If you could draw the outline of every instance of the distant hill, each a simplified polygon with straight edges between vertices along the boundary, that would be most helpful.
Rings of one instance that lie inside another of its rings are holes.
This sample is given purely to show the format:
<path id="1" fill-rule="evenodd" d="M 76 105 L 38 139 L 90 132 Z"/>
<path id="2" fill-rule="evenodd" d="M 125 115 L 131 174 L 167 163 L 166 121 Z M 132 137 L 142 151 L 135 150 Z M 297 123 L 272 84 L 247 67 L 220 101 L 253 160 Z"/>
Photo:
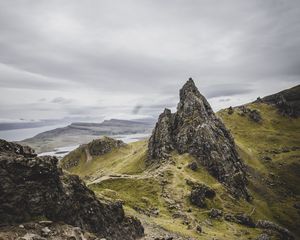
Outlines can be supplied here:
<path id="1" fill-rule="evenodd" d="M 112 119 L 110 120 L 106 120 L 101 123 L 96 123 L 76 122 L 62 128 L 58 128 L 48 131 L 39 134 L 31 138 L 18 142 L 23 145 L 28 145 L 36 150 L 38 153 L 51 151 L 58 147 L 65 147 L 67 146 L 83 144 L 102 136 L 116 136 L 120 135 L 141 134 L 150 134 L 152 130 L 154 125 L 154 121 L 150 119 L 144 120 L 134 120 L 132 121 L 128 120 Z"/>

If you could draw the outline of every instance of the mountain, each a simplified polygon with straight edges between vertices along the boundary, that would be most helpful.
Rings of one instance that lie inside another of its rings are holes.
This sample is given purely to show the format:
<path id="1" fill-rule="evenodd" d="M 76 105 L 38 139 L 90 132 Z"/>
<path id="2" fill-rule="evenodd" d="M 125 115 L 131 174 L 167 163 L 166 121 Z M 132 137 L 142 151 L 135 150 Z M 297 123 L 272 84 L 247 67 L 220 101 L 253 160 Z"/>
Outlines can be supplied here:
<path id="1" fill-rule="evenodd" d="M 0 228 L 0 233 L 4 238 L 0 239 L 28 239 L 46 239 L 44 237 L 55 239 L 87 239 L 83 237 L 76 238 L 62 234 L 53 238 L 50 236 L 57 235 L 57 231 L 61 231 L 58 227 L 58 223 L 62 223 L 77 227 L 77 232 L 85 231 L 90 232 L 99 237 L 104 237 L 107 239 L 135 239 L 143 235 L 143 228 L 141 224 L 137 219 L 125 216 L 121 203 L 111 203 L 102 201 L 89 189 L 85 185 L 76 175 L 71 175 L 64 173 L 61 169 L 57 167 L 57 158 L 49 156 L 38 157 L 31 148 L 0 140 L 0 175 L 1 183 L 0 188 L 1 192 L 0 199 L 0 225 L 5 226 L 25 223 L 22 228 L 27 227 L 36 231 L 40 225 L 46 224 L 46 227 L 41 230 L 42 237 L 35 234 L 30 236 L 30 230 L 27 231 L 27 237 L 19 236 L 14 233 L 21 232 L 7 227 Z M 32 220 L 31 227 L 27 223 Z M 68 228 L 68 226 L 63 225 L 63 228 Z M 37 219 L 43 220 L 45 221 L 37 221 Z"/>
<path id="2" fill-rule="evenodd" d="M 188 153 L 195 158 L 197 162 L 206 168 L 208 172 L 226 186 L 227 186 L 233 195 L 247 199 L 250 197 L 247 191 L 246 186 L 247 180 L 244 166 L 236 150 L 233 139 L 229 132 L 219 118 L 217 118 L 206 99 L 200 93 L 196 87 L 193 80 L 189 79 L 180 91 L 180 101 L 177 108 L 177 112 L 173 114 L 167 109 L 161 114 L 149 142 L 148 148 L 149 152 L 147 162 L 149 165 L 154 161 L 160 162 L 163 158 L 168 158 L 170 153 L 175 150 L 181 154 Z"/>
<path id="3" fill-rule="evenodd" d="M 112 119 L 110 120 L 106 120 L 101 123 L 87 123 L 81 122 L 73 123 L 67 126 L 62 128 L 58 128 L 48 131 L 39 134 L 33 137 L 19 142 L 21 144 L 30 146 L 35 149 L 39 153 L 52 151 L 59 147 L 65 147 L 87 143 L 92 140 L 99 137 L 104 136 L 113 136 L 133 134 L 150 134 L 154 124 L 153 119 L 152 121 L 148 119 L 145 121 L 135 120 L 131 121 L 125 120 Z"/>
<path id="4" fill-rule="evenodd" d="M 60 164 L 70 172 L 78 174 L 97 195 L 112 201 L 123 201 L 126 212 L 140 218 L 145 230 L 145 239 L 292 239 L 300 237 L 300 191 L 298 182 L 300 181 L 300 121 L 298 116 L 283 113 L 277 103 L 259 99 L 255 102 L 222 110 L 215 114 L 204 96 L 200 94 L 193 81 L 189 80 L 180 91 L 180 98 L 176 113 L 167 109 L 161 114 L 149 140 L 145 140 L 127 144 L 115 145 L 105 153 L 92 156 L 80 147 L 61 160 Z M 290 103 L 290 98 L 288 89 L 283 97 Z M 106 145 L 103 141 L 99 141 L 99 149 Z"/>

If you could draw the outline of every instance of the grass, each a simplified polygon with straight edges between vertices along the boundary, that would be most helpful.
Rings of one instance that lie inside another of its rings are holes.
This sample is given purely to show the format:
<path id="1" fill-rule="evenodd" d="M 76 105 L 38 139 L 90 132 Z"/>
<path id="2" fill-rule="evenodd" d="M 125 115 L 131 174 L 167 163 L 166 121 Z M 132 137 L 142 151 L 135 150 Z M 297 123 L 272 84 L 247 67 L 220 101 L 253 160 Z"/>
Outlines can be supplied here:
<path id="1" fill-rule="evenodd" d="M 98 157 L 94 157 L 93 160 L 88 162 L 85 151 L 78 149 L 74 151 L 69 155 L 68 155 L 61 161 L 61 165 L 63 165 L 70 161 L 74 161 L 74 159 L 79 159 L 79 164 L 67 170 L 82 177 L 91 176 L 96 176 L 100 174 L 104 175 L 113 173 L 122 174 L 136 174 L 141 173 L 145 169 L 145 165 L 144 160 L 146 156 L 146 149 L 147 141 L 139 141 L 114 150 L 111 152 L 104 155 Z"/>
<path id="2" fill-rule="evenodd" d="M 119 178 L 121 179 L 111 179 L 103 181 L 98 184 L 93 184 L 89 186 L 92 190 L 105 196 L 111 198 L 115 200 L 119 199 L 123 201 L 128 206 L 132 208 L 137 207 L 144 209 L 155 207 L 161 207 L 162 203 L 159 197 L 161 190 L 158 182 L 153 179 L 125 179 Z M 108 189 L 115 192 L 115 195 L 107 194 Z"/>
<path id="3" fill-rule="evenodd" d="M 300 182 L 300 153 L 299 149 L 286 152 L 281 151 L 283 148 L 300 147 L 300 118 L 291 118 L 280 115 L 275 107 L 262 103 L 247 104 L 247 108 L 259 110 L 263 120 L 259 123 L 252 121 L 246 116 L 241 116 L 236 108 L 233 114 L 228 114 L 226 110 L 221 110 L 218 114 L 229 129 L 234 137 L 239 153 L 248 166 L 256 170 L 251 179 L 249 187 L 254 198 L 253 203 L 257 209 L 256 214 L 258 218 L 267 218 L 275 221 L 288 228 L 295 233 L 300 236 L 300 215 L 293 206 L 295 202 L 299 201 L 300 195 L 300 187 L 298 183 Z M 271 158 L 270 162 L 262 160 L 266 156 Z M 274 186 L 270 186 L 266 181 L 271 181 Z M 279 153 L 274 153 L 274 150 L 280 150 Z M 275 176 L 272 179 L 271 175 Z"/>

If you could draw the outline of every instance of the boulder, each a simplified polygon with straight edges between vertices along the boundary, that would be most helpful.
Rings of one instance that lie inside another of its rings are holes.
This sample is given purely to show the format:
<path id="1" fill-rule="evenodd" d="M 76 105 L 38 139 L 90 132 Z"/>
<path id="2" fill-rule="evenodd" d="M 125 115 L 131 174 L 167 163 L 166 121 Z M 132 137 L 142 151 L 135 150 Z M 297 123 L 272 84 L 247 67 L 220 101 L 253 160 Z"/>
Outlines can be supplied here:
<path id="1" fill-rule="evenodd" d="M 217 219 L 222 217 L 223 213 L 223 211 L 219 209 L 212 208 L 209 213 L 209 216 L 212 218 Z"/>
<path id="2" fill-rule="evenodd" d="M 239 213 L 235 214 L 228 213 L 226 214 L 225 214 L 224 218 L 226 221 L 233 222 L 249 227 L 255 227 L 255 224 L 252 218 L 248 215 L 243 213 Z"/>
<path id="3" fill-rule="evenodd" d="M 193 161 L 195 162 L 192 162 L 188 164 L 188 168 L 189 168 L 194 171 L 196 171 L 198 169 L 198 165 L 197 162 Z"/>
<path id="4" fill-rule="evenodd" d="M 262 234 L 261 234 L 254 240 L 270 240 L 271 239 L 270 236 L 264 233 Z"/>
<path id="5" fill-rule="evenodd" d="M 232 115 L 234 112 L 234 110 L 232 106 L 231 105 L 228 109 L 227 113 L 230 115 Z"/>
<path id="6" fill-rule="evenodd" d="M 202 208 L 206 207 L 206 202 L 204 201 L 208 198 L 211 199 L 215 197 L 216 194 L 215 191 L 206 185 L 205 184 L 195 183 L 188 180 L 187 182 L 192 188 L 192 190 L 189 197 L 191 203 L 200 208 Z"/>
<path id="7" fill-rule="evenodd" d="M 250 110 L 249 111 L 249 118 L 253 121 L 259 123 L 257 122 L 261 122 L 262 118 L 260 112 L 258 110 L 254 109 Z"/>

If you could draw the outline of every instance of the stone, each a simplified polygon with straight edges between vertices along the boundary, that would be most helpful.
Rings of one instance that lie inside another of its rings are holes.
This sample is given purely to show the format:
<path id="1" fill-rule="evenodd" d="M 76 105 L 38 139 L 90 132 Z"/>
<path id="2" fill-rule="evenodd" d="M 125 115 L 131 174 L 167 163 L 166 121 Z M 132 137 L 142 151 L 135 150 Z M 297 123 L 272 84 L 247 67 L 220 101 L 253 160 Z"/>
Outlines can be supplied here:
<path id="1" fill-rule="evenodd" d="M 200 208 L 203 208 L 207 206 L 205 201 L 207 198 L 211 199 L 215 197 L 215 195 L 216 195 L 214 190 L 204 184 L 193 183 L 192 188 L 192 190 L 189 198 L 191 203 Z"/>
<path id="2" fill-rule="evenodd" d="M 293 207 L 300 210 L 300 202 L 295 202 L 297 203 L 294 203 Z"/>
<path id="3" fill-rule="evenodd" d="M 242 197 L 248 200 L 250 199 L 246 186 L 247 185 L 246 168 L 244 164 L 241 160 L 236 149 L 233 138 L 221 120 L 215 114 L 204 96 L 200 94 L 193 80 L 190 78 L 180 91 L 180 100 L 178 104 L 176 113 L 171 113 L 170 109 L 166 109 L 159 117 L 148 143 L 148 156 L 146 160 L 146 165 L 160 165 L 164 163 L 170 161 L 170 155 L 173 150 L 177 150 L 178 154 L 188 153 L 192 155 L 200 165 L 204 166 L 208 171 L 212 175 L 230 191 L 232 195 L 238 198 Z"/>
<path id="4" fill-rule="evenodd" d="M 198 168 L 197 162 L 192 162 L 188 164 L 188 168 L 192 169 L 190 170 L 196 171 Z"/>
<path id="5" fill-rule="evenodd" d="M 234 112 L 234 110 L 231 105 L 228 109 L 227 113 L 230 115 L 232 115 Z"/>
<path id="6" fill-rule="evenodd" d="M 261 122 L 262 118 L 260 112 L 258 110 L 254 109 L 252 110 L 250 110 L 249 113 L 249 118 L 253 121 L 259 123 L 257 122 Z"/>
<path id="7" fill-rule="evenodd" d="M 271 239 L 270 236 L 264 233 L 262 234 L 261 234 L 254 240 L 270 240 Z"/>
<path id="8" fill-rule="evenodd" d="M 196 230 L 198 233 L 202 233 L 202 227 L 199 225 L 197 225 Z"/>
<path id="9" fill-rule="evenodd" d="M 50 227 L 45 227 L 41 229 L 41 233 L 43 237 L 44 237 L 48 236 L 51 232 L 52 231 L 48 228 Z"/>
<path id="10" fill-rule="evenodd" d="M 252 217 L 246 214 L 235 214 L 235 216 L 234 216 L 236 221 L 235 222 L 245 226 L 251 227 L 255 227 L 255 224 L 252 218 L 250 218 Z"/>
<path id="11" fill-rule="evenodd" d="M 209 215 L 211 218 L 218 219 L 222 217 L 223 213 L 223 211 L 219 209 L 212 208 L 209 213 Z"/>
<path id="12" fill-rule="evenodd" d="M 232 214 L 230 213 L 226 213 L 224 217 L 225 220 L 230 222 L 234 222 L 248 227 L 255 227 L 255 224 L 253 220 L 249 215 L 242 213 Z"/>
<path id="13" fill-rule="evenodd" d="M 125 216 L 122 204 L 105 202 L 98 200 L 94 193 L 90 190 L 78 176 L 65 174 L 57 167 L 58 158 L 50 156 L 38 157 L 30 150 L 24 151 L 21 145 L 0 140 L 0 187 L 1 191 L 0 198 L 0 224 L 12 224 L 25 222 L 42 216 L 52 221 L 61 222 L 82 228 L 83 230 L 94 233 L 100 237 L 110 237 L 116 239 L 133 239 L 142 236 L 144 231 L 140 221 L 135 218 Z M 36 224 L 33 223 L 31 227 L 36 228 Z M 25 230 L 29 225 L 24 223 Z"/>

